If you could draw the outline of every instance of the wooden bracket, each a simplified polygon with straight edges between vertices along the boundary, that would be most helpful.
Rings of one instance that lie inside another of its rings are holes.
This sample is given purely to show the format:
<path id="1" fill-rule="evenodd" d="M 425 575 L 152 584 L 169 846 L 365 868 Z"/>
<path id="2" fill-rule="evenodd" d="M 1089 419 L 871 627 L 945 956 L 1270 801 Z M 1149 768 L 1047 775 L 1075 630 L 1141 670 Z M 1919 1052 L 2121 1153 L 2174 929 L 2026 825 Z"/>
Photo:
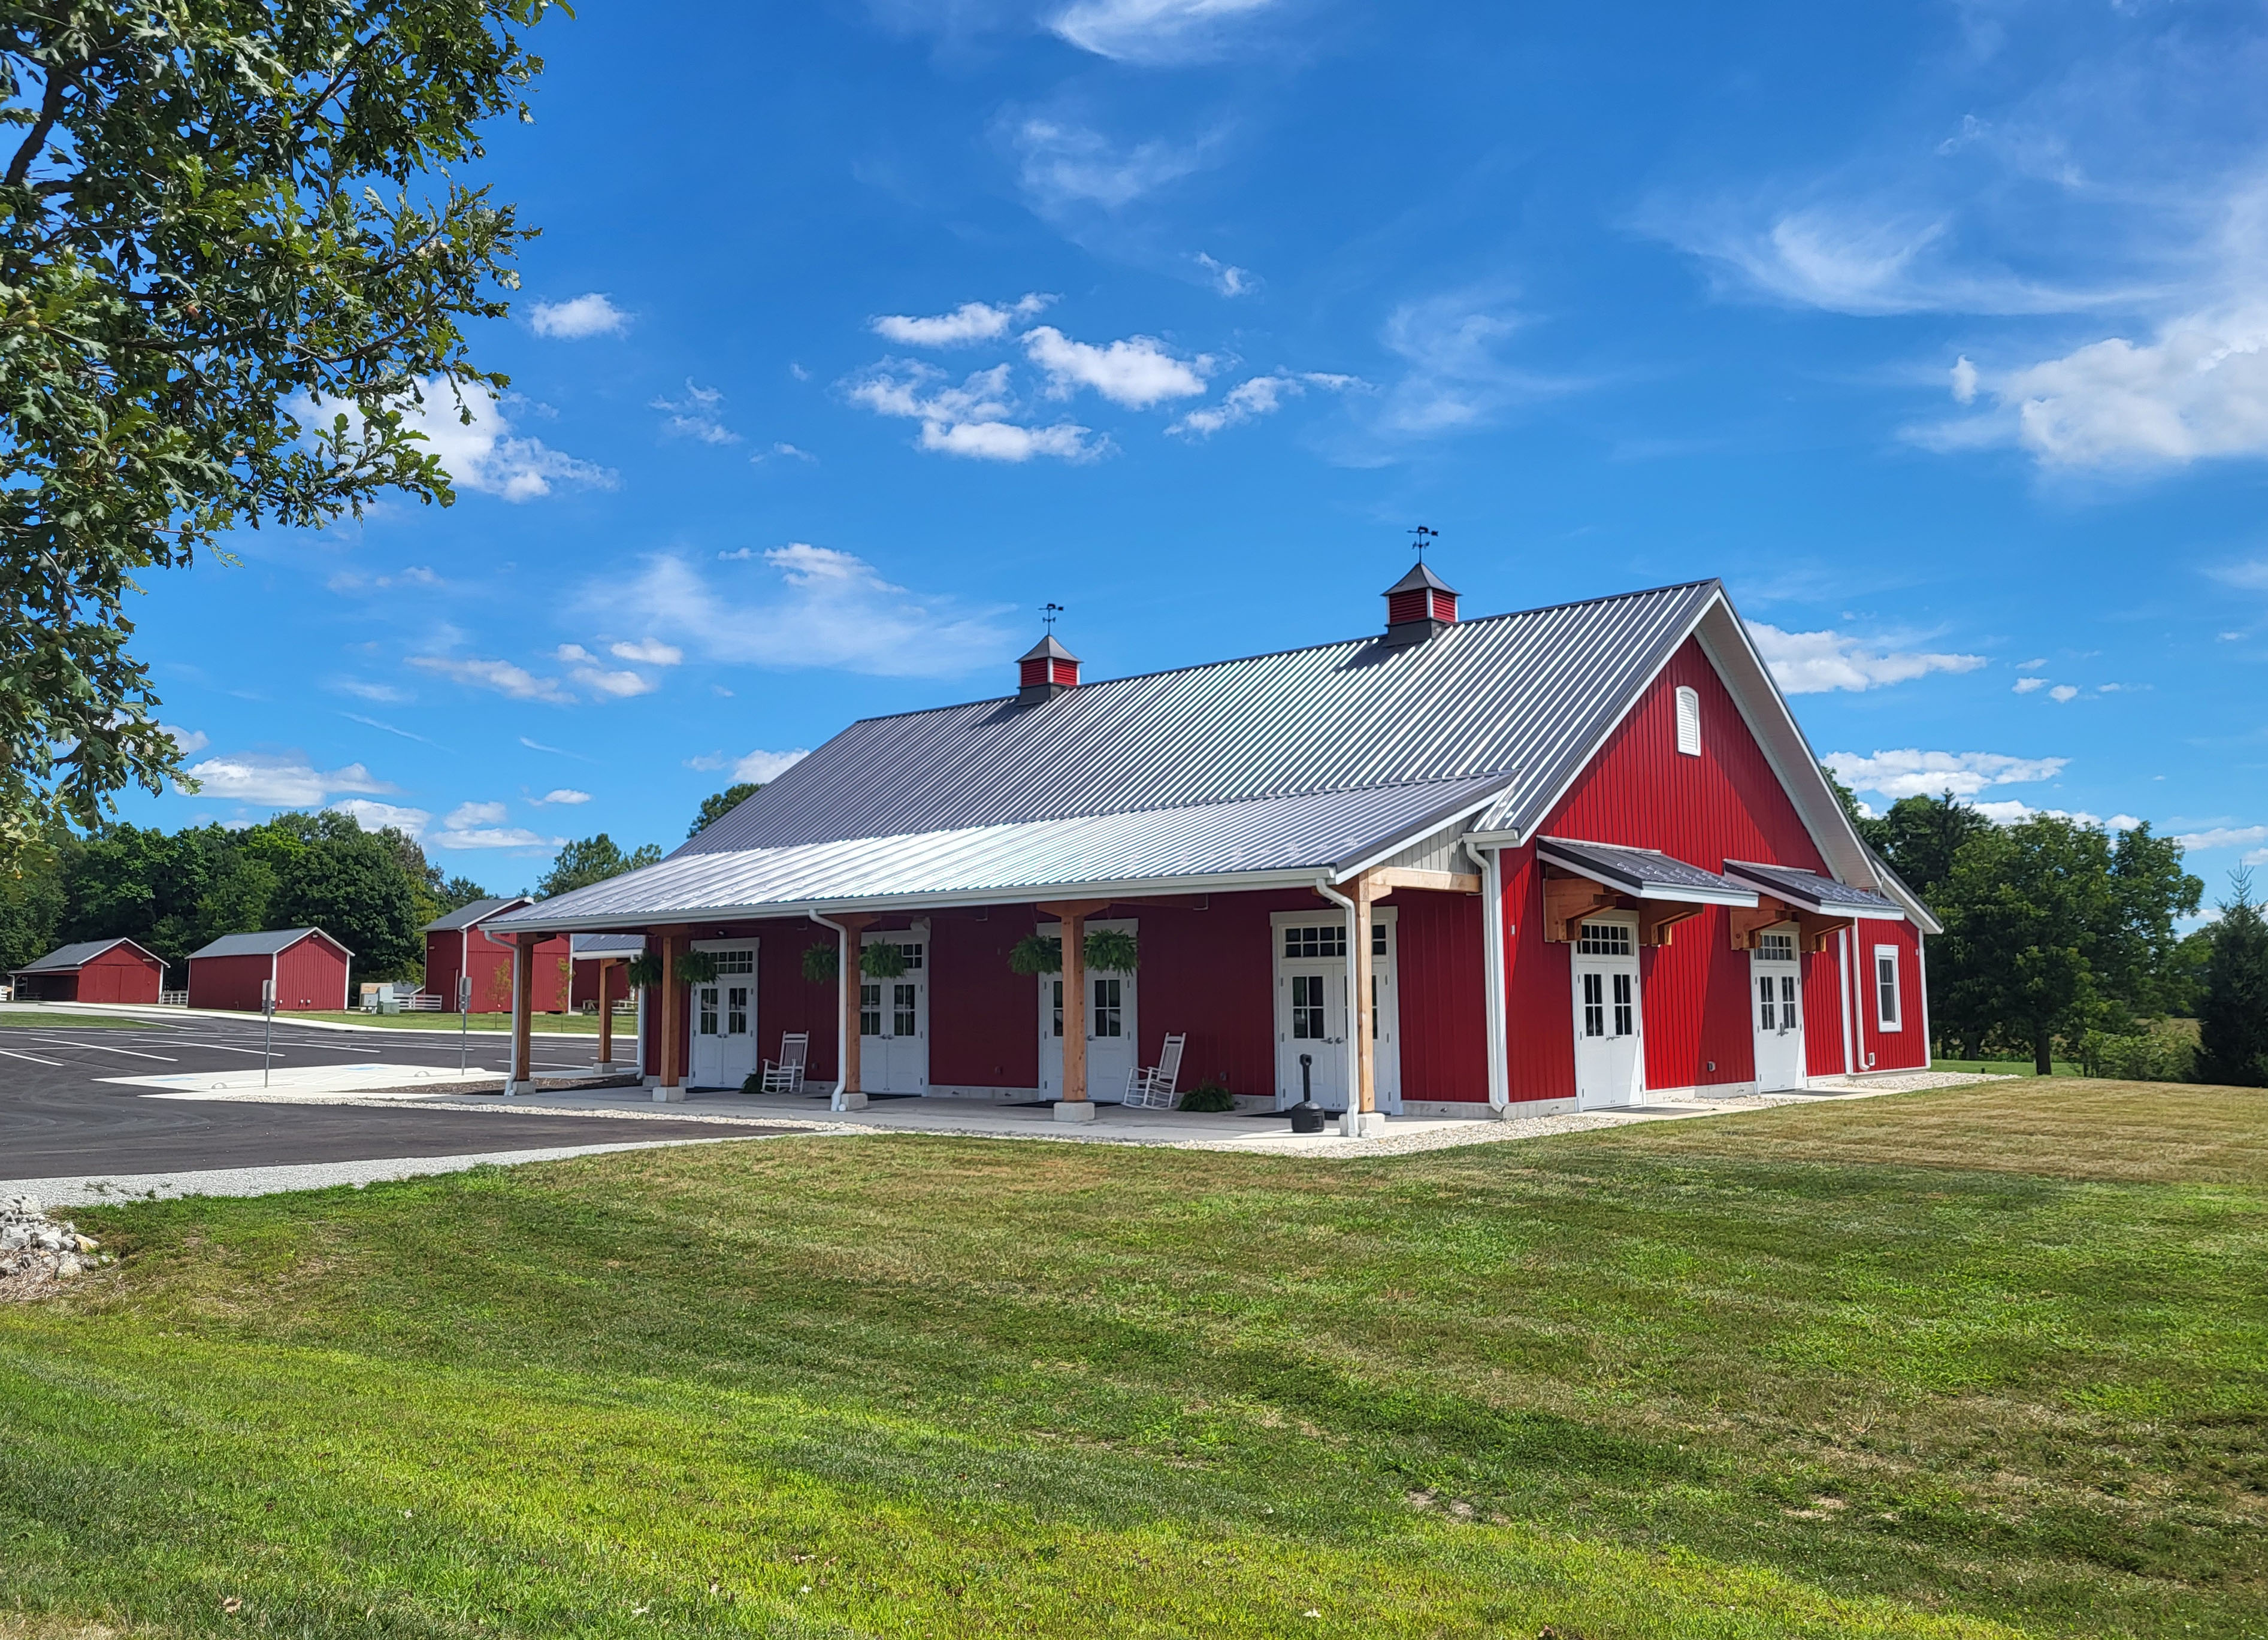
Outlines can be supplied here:
<path id="1" fill-rule="evenodd" d="M 1757 947 L 1757 935 L 1765 928 L 1795 919 L 1797 914 L 1781 901 L 1770 896 L 1761 896 L 1756 908 L 1730 908 L 1727 922 L 1731 948 L 1736 951 L 1752 951 Z"/>
<path id="2" fill-rule="evenodd" d="M 1389 867 L 1374 869 L 1361 879 L 1373 886 L 1373 898 L 1381 898 L 1399 888 L 1470 894 L 1479 894 L 1482 881 L 1478 874 L 1406 868 Z"/>
<path id="3" fill-rule="evenodd" d="M 1572 943 L 1580 938 L 1580 922 L 1585 917 L 1617 906 L 1622 897 L 1614 891 L 1590 879 L 1572 875 L 1561 877 L 1547 876 L 1544 881 L 1544 937 L 1548 942 Z"/>
<path id="4" fill-rule="evenodd" d="M 1700 905 L 1687 902 L 1657 901 L 1640 902 L 1638 944 L 1646 946 L 1668 946 L 1672 942 L 1672 932 L 1675 925 L 1699 916 L 1705 908 Z"/>
<path id="5" fill-rule="evenodd" d="M 1836 933 L 1854 926 L 1854 919 L 1806 912 L 1797 914 L 1802 947 L 1814 954 L 1824 953 Z"/>

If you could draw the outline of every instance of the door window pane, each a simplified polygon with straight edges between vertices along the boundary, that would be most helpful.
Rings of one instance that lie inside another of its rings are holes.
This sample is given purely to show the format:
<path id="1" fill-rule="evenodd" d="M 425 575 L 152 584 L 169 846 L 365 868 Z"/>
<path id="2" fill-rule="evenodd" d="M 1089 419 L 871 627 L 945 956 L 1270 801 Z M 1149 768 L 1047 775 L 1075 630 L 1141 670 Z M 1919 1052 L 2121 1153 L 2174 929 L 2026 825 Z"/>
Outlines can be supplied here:
<path id="1" fill-rule="evenodd" d="M 700 1035 L 712 1036 L 718 1033 L 718 991 L 717 987 L 711 985 L 698 988 L 697 994 L 698 1018 L 696 1030 Z"/>
<path id="2" fill-rule="evenodd" d="M 1632 1035 L 1635 1032 L 1631 976 L 1624 973 L 1616 973 L 1611 976 L 1614 999 L 1614 1034 L 1617 1037 Z"/>
<path id="3" fill-rule="evenodd" d="M 1296 974 L 1292 976 L 1292 1037 L 1300 1040 L 1322 1040 L 1324 1036 L 1323 976 L 1314 974 Z"/>
<path id="4" fill-rule="evenodd" d="M 747 1033 L 749 987 L 736 986 L 726 989 L 725 1032 L 726 1035 L 744 1035 Z"/>
<path id="5" fill-rule="evenodd" d="M 882 1033 L 881 1009 L 881 987 L 879 982 L 861 984 L 859 1031 L 862 1036 L 880 1036 Z"/>
<path id="6" fill-rule="evenodd" d="M 1096 978 L 1094 982 L 1093 1034 L 1098 1038 L 1116 1038 L 1123 1035 L 1122 980 L 1116 978 Z"/>
<path id="7" fill-rule="evenodd" d="M 1372 938 L 1371 952 L 1373 958 L 1384 958 L 1388 953 L 1388 936 L 1385 923 L 1374 922 L 1372 926 Z"/>
<path id="8" fill-rule="evenodd" d="M 1064 1034 L 1064 985 L 1062 981 L 1058 980 L 1052 982 L 1052 1035 L 1059 1040 Z"/>
<path id="9" fill-rule="evenodd" d="M 1774 989 L 1772 979 L 1769 975 L 1758 977 L 1756 982 L 1759 1004 L 1758 1029 L 1767 1031 L 1773 1030 L 1775 1022 Z"/>
<path id="10" fill-rule="evenodd" d="M 1783 976 L 1780 982 L 1781 1009 L 1780 1028 L 1784 1031 L 1792 1031 L 1797 1028 L 1799 1020 L 1796 981 L 1793 976 Z"/>
<path id="11" fill-rule="evenodd" d="M 1606 1036 L 1603 974 L 1587 972 L 1580 976 L 1583 1002 L 1583 1033 L 1588 1039 Z"/>
<path id="12" fill-rule="evenodd" d="M 911 971 L 922 969 L 924 963 L 924 944 L 917 942 L 901 944 L 899 947 L 906 969 Z"/>
<path id="13" fill-rule="evenodd" d="M 894 986 L 893 1036 L 909 1039 L 918 1033 L 916 1001 L 917 989 L 914 984 L 902 982 Z"/>

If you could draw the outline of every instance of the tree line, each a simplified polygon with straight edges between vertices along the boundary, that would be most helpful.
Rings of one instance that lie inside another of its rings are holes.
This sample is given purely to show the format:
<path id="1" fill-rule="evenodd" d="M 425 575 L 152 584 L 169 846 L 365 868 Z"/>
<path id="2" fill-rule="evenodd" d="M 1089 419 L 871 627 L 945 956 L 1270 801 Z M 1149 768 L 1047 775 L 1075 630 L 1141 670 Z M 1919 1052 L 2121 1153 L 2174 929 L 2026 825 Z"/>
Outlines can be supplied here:
<path id="1" fill-rule="evenodd" d="M 1835 786 L 1861 836 L 1946 926 L 1928 949 L 1928 997 L 1933 1055 L 1962 1061 L 2021 1055 L 2044 1076 L 2056 1058 L 2076 1059 L 2093 1074 L 2268 1085 L 2268 930 L 2241 872 L 2217 919 L 2185 935 L 2176 925 L 2200 910 L 2205 885 L 2184 869 L 2183 846 L 2143 824 L 2117 832 L 2064 815 L 2041 814 L 1999 825 L 1949 793 L 1901 798 L 1882 816 L 1867 815 L 1839 781 Z M 2163 1027 L 2168 1019 L 2197 1019 L 2197 1038 Z"/>

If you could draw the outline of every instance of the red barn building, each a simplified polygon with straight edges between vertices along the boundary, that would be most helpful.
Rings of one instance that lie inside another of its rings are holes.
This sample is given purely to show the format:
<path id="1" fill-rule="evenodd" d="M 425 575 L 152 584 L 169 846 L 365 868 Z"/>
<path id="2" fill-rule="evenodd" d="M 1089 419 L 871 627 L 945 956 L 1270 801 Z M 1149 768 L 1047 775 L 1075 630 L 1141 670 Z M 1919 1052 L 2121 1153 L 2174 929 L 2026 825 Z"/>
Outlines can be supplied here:
<path id="1" fill-rule="evenodd" d="M 160 1000 L 165 967 L 161 960 L 128 938 L 66 944 L 11 974 L 15 1000 L 156 1004 Z"/>
<path id="2" fill-rule="evenodd" d="M 495 916 L 536 903 L 526 896 L 482 899 L 457 908 L 425 925 L 426 953 L 423 993 L 441 998 L 444 1011 L 456 1011 L 458 976 L 469 974 L 473 981 L 469 1011 L 476 1013 L 506 1013 L 513 1009 L 512 945 L 488 934 L 484 925 Z M 532 1011 L 544 1014 L 568 1011 L 572 956 L 570 941 L 563 937 L 542 942 L 536 953 Z"/>
<path id="3" fill-rule="evenodd" d="M 1454 590 L 1421 565 L 1389 591 L 1383 632 L 1311 648 L 1094 683 L 1052 639 L 1022 658 L 1015 695 L 856 723 L 654 866 L 493 918 L 492 938 L 536 942 L 571 931 L 639 932 L 673 974 L 692 952 L 704 977 L 650 994 L 644 1052 L 659 1098 L 692 1085 L 734 1087 L 793 1030 L 811 1033 L 811 1074 L 850 1108 L 875 1092 L 1055 1101 L 1059 1118 L 1087 1121 L 1174 1032 L 1187 1034 L 1183 1086 L 1211 1076 L 1249 1101 L 1345 1109 L 1357 1132 L 1395 1113 L 1519 1116 L 1689 1095 L 1805 1088 L 1810 1078 L 1927 1065 L 1922 939 L 1938 925 L 1858 837 L 1720 585 L 1713 580 L 1466 621 Z M 1123 972 L 1086 972 L 1086 934 L 1132 934 L 1139 957 Z M 1010 952 L 1035 933 L 1060 940 L 1061 973 L 1020 976 Z M 834 947 L 838 979 L 806 977 L 806 947 Z"/>
<path id="4" fill-rule="evenodd" d="M 261 1009 L 263 982 L 273 981 L 277 1011 L 345 1011 L 348 1007 L 349 965 L 353 953 L 320 929 L 304 928 L 223 936 L 189 955 L 187 1004 L 192 1008 L 257 1012 Z"/>

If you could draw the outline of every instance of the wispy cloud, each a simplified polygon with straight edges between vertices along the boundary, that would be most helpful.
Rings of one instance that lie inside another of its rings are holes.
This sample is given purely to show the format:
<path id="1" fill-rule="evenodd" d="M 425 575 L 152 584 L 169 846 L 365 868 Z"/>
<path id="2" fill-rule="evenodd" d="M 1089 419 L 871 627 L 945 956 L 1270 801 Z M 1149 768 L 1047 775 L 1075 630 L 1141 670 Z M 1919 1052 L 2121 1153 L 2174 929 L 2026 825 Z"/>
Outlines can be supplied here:
<path id="1" fill-rule="evenodd" d="M 2176 835 L 2176 840 L 2186 849 L 2196 850 L 2225 848 L 2249 848 L 2268 843 L 2268 824 L 2242 827 L 2217 827 Z"/>
<path id="2" fill-rule="evenodd" d="M 606 293 L 591 292 L 556 303 L 538 301 L 530 308 L 529 324 L 538 335 L 556 339 L 579 340 L 602 335 L 619 334 L 627 325 L 629 315 L 615 306 Z"/>
<path id="3" fill-rule="evenodd" d="M 949 598 L 924 596 L 885 579 L 870 563 L 852 554 L 803 542 L 750 555 L 762 568 L 754 584 L 742 572 L 717 578 L 683 557 L 655 556 L 626 587 L 611 580 L 589 596 L 612 611 L 633 610 L 648 629 L 678 636 L 711 660 L 784 668 L 828 667 L 882 676 L 954 676 L 978 666 L 1004 666 L 1015 647 L 994 609 L 962 610 Z"/>
<path id="4" fill-rule="evenodd" d="M 439 744 L 426 737 L 386 722 L 357 713 L 341 712 L 339 716 L 348 720 L 404 739 L 427 745 Z"/>
<path id="5" fill-rule="evenodd" d="M 1053 214 L 1079 206 L 1116 211 L 1209 165 L 1217 138 L 1179 143 L 1156 138 L 1129 145 L 1117 144 L 1094 129 L 1062 119 L 1035 116 L 1014 125 L 1008 139 L 1020 156 L 1020 180 L 1027 195 L 1042 212 Z"/>
<path id="6" fill-rule="evenodd" d="M 1330 391 L 1344 391 L 1362 385 L 1358 378 L 1340 374 L 1279 372 L 1249 379 L 1232 388 L 1218 403 L 1192 409 L 1166 429 L 1168 433 L 1205 438 L 1226 428 L 1271 414 L 1313 386 Z"/>
<path id="7" fill-rule="evenodd" d="M 1225 297 L 1233 298 L 1250 294 L 1259 288 L 1261 281 L 1245 268 L 1226 264 L 1204 253 L 1197 253 L 1193 260 L 1207 272 L 1216 290 Z"/>
<path id="8" fill-rule="evenodd" d="M 733 781 L 767 784 L 809 754 L 806 749 L 799 748 L 788 751 L 754 750 L 736 759 L 721 753 L 708 754 L 688 760 L 687 767 L 704 771 L 730 769 Z"/>
<path id="9" fill-rule="evenodd" d="M 953 348 L 1005 336 L 1012 326 L 1041 312 L 1057 298 L 1049 295 L 1030 292 L 1012 304 L 992 305 L 971 301 L 946 313 L 924 317 L 890 314 L 870 320 L 872 330 L 888 340 L 909 347 Z"/>
<path id="10" fill-rule="evenodd" d="M 1120 61 L 1146 64 L 1166 64 L 1208 59 L 1223 54 L 1236 41 L 1238 26 L 1276 7 L 1278 0 L 1078 0 L 1050 18 L 1049 26 L 1064 40 L 1090 53 Z"/>
<path id="11" fill-rule="evenodd" d="M 721 408 L 725 396 L 721 390 L 700 386 L 688 378 L 685 386 L 685 395 L 681 401 L 657 397 L 649 407 L 666 413 L 662 430 L 666 436 L 688 438 L 709 445 L 723 445 L 740 442 L 740 436 L 727 429 L 721 421 Z"/>
<path id="12" fill-rule="evenodd" d="M 1395 308 L 1386 321 L 1381 341 L 1406 365 L 1403 377 L 1388 387 L 1375 420 L 1377 430 L 1395 438 L 1425 438 L 1460 431 L 1484 424 L 1513 406 L 1570 391 L 1578 384 L 1546 378 L 1506 359 L 1503 349 L 1524 325 L 1505 291 L 1469 288 L 1407 302 Z"/>
<path id="13" fill-rule="evenodd" d="M 521 735 L 519 739 L 519 744 L 527 748 L 549 754 L 563 756 L 578 761 L 597 764 L 601 761 L 585 754 L 549 745 Z"/>
<path id="14" fill-rule="evenodd" d="M 331 804 L 330 809 L 353 816 L 364 830 L 375 831 L 391 827 L 414 840 L 421 839 L 431 818 L 429 811 L 413 807 L 394 805 L 362 798 L 350 798 Z"/>
<path id="15" fill-rule="evenodd" d="M 847 397 L 879 415 L 917 420 L 921 424 L 918 447 L 940 453 L 1013 463 L 1045 457 L 1072 461 L 1094 460 L 1110 447 L 1084 426 L 1064 422 L 1037 427 L 1016 419 L 1021 409 L 1009 385 L 1009 366 L 1003 364 L 973 373 L 958 386 L 948 386 L 944 373 L 920 361 L 884 361 L 847 385 Z"/>
<path id="16" fill-rule="evenodd" d="M 1966 799 L 1992 786 L 2043 782 L 2055 778 L 2070 761 L 2064 757 L 2027 758 L 1978 752 L 1951 753 L 1909 748 L 1876 752 L 1866 756 L 1843 752 L 1830 753 L 1822 760 L 1843 782 L 1859 791 L 1871 791 L 1891 799 L 1948 791 Z"/>
<path id="17" fill-rule="evenodd" d="M 329 771 L 317 770 L 304 753 L 294 751 L 272 754 L 246 753 L 210 758 L 190 766 L 185 772 L 201 788 L 195 795 L 298 808 L 320 806 L 327 798 L 338 793 L 391 793 L 397 788 L 375 777 L 358 761 Z"/>
<path id="18" fill-rule="evenodd" d="M 420 436 L 457 486 L 519 504 L 549 496 L 558 484 L 611 489 L 618 481 L 613 471 L 547 446 L 541 439 L 514 436 L 511 421 L 494 395 L 483 387 L 468 385 L 460 397 L 442 377 L 420 383 L 420 398 L 398 404 L 405 429 Z M 351 406 L 312 404 L 303 400 L 293 407 L 293 413 L 306 428 L 327 427 L 342 412 L 353 428 L 361 419 Z"/>
<path id="19" fill-rule="evenodd" d="M 505 849 L 552 849 L 563 845 L 564 838 L 546 838 L 526 828 L 510 826 L 507 805 L 498 802 L 467 802 L 446 815 L 442 828 L 429 840 L 444 849 L 453 850 Z"/>
<path id="20" fill-rule="evenodd" d="M 2208 575 L 2225 585 L 2248 591 L 2268 591 L 2268 559 L 2259 559 L 2213 567 L 2206 571 Z"/>
<path id="21" fill-rule="evenodd" d="M 1752 621 L 1746 624 L 1758 651 L 1782 689 L 1791 695 L 1863 690 L 1917 679 L 1935 673 L 1967 673 L 1988 665 L 1986 657 L 1957 653 L 1903 651 L 1831 629 L 1792 633 L 1769 624 Z"/>
<path id="22" fill-rule="evenodd" d="M 616 658 L 634 663 L 659 666 L 674 666 L 682 663 L 683 650 L 652 638 L 648 638 L 639 643 L 617 642 L 609 645 L 609 653 Z"/>
<path id="23" fill-rule="evenodd" d="M 557 659 L 569 666 L 571 678 L 594 695 L 614 698 L 628 698 L 652 692 L 659 688 L 658 683 L 632 670 L 605 668 L 593 653 L 577 643 L 560 644 L 555 654 Z"/>
<path id="24" fill-rule="evenodd" d="M 202 731 L 194 731 L 161 724 L 159 730 L 173 740 L 179 754 L 184 756 L 190 755 L 204 749 L 210 744 L 209 736 Z"/>
<path id="25" fill-rule="evenodd" d="M 392 685 L 359 679 L 342 678 L 333 680 L 331 687 L 358 698 L 379 703 L 398 703 L 412 698 L 408 692 Z"/>
<path id="26" fill-rule="evenodd" d="M 1107 400 L 1129 408 L 1145 408 L 1168 399 L 1202 395 L 1213 360 L 1203 355 L 1188 360 L 1172 355 L 1159 339 L 1138 335 L 1099 345 L 1074 341 L 1052 327 L 1040 326 L 1022 337 L 1028 358 L 1047 376 L 1050 397 L 1067 397 L 1081 387 L 1091 388 Z"/>
<path id="27" fill-rule="evenodd" d="M 408 665 L 450 679 L 466 686 L 490 689 L 513 699 L 537 701 L 556 704 L 568 704 L 574 696 L 556 679 L 539 676 L 517 665 L 502 659 L 433 656 L 410 656 Z"/>

